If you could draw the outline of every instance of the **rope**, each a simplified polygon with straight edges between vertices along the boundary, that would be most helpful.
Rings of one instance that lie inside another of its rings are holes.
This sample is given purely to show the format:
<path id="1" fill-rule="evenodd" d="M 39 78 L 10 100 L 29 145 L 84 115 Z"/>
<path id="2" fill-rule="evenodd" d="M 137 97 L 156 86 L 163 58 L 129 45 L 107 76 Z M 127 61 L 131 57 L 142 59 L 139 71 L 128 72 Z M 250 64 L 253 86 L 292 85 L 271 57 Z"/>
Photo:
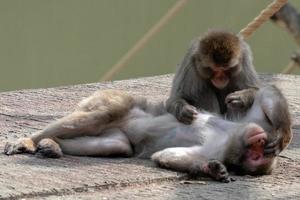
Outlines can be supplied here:
<path id="1" fill-rule="evenodd" d="M 297 52 L 291 56 L 291 60 L 287 67 L 280 73 L 286 74 L 290 74 L 296 67 L 300 67 L 300 51 Z"/>
<path id="2" fill-rule="evenodd" d="M 101 79 L 101 81 L 104 81 L 111 80 L 113 76 L 117 73 L 139 52 L 148 42 L 154 36 L 163 28 L 165 24 L 171 20 L 181 9 L 188 1 L 189 0 L 180 0 L 175 3 L 159 21 L 141 38 L 137 41 L 135 45 L 126 53 L 123 56 L 109 71 L 105 73 Z"/>
<path id="3" fill-rule="evenodd" d="M 272 16 L 284 5 L 289 1 L 287 0 L 274 0 L 273 3 L 269 4 L 264 10 L 262 10 L 260 14 L 244 28 L 238 33 L 243 36 L 244 39 L 246 39 L 250 37 L 256 30 Z"/>
<path id="4" fill-rule="evenodd" d="M 189 0 L 178 0 L 167 12 L 146 34 L 142 36 L 130 50 L 122 56 L 122 57 L 111 69 L 104 74 L 100 81 L 104 81 L 111 80 L 114 75 L 123 69 L 128 62 L 148 43 L 150 39 L 158 33 L 180 10 Z M 289 1 L 287 0 L 275 0 L 263 10 L 261 12 L 258 16 L 245 27 L 239 33 L 245 39 L 249 38 L 255 31 L 273 15 L 284 5 Z"/>
<path id="5" fill-rule="evenodd" d="M 284 74 L 289 74 L 297 67 L 297 63 L 296 65 L 295 61 L 290 61 L 290 62 L 287 67 L 283 70 L 282 71 L 281 73 Z"/>

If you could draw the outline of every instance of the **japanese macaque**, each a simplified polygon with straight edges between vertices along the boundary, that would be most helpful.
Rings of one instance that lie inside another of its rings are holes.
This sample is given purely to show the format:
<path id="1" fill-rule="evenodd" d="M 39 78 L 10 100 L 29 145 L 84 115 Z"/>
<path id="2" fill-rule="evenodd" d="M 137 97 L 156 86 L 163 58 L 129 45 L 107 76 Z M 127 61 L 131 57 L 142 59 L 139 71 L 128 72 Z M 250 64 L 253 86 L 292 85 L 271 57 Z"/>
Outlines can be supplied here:
<path id="1" fill-rule="evenodd" d="M 134 97 L 120 91 L 109 90 L 99 91 L 81 102 L 78 109 L 69 115 L 49 125 L 43 130 L 27 138 L 20 139 L 15 142 L 6 144 L 4 153 L 8 155 L 27 152 L 46 157 L 58 158 L 65 154 L 80 156 L 123 156 L 127 157 L 134 156 L 142 158 L 150 158 L 161 167 L 197 175 L 207 175 L 218 181 L 229 182 L 226 166 L 237 172 L 245 174 L 267 174 L 271 172 L 276 162 L 276 155 L 288 145 L 292 137 L 290 117 L 286 100 L 275 86 L 269 86 L 260 89 L 256 95 L 253 104 L 241 119 L 238 114 L 235 122 L 226 120 L 221 117 L 202 111 L 197 112 L 197 118 L 192 124 L 188 125 L 181 123 L 172 115 L 166 111 L 163 104 L 153 104 L 142 98 Z"/>
<path id="2" fill-rule="evenodd" d="M 197 109 L 202 109 L 211 112 L 221 114 L 226 114 L 228 106 L 225 104 L 236 104 L 240 107 L 246 110 L 251 106 L 257 89 L 259 85 L 259 81 L 252 62 L 252 53 L 250 47 L 241 37 L 229 32 L 216 30 L 207 32 L 202 38 L 194 40 L 184 58 L 177 71 L 173 80 L 171 92 L 170 96 L 166 103 L 167 107 L 167 111 L 174 115 L 181 123 L 190 124 L 197 118 Z M 230 94 L 236 92 L 233 96 Z"/>

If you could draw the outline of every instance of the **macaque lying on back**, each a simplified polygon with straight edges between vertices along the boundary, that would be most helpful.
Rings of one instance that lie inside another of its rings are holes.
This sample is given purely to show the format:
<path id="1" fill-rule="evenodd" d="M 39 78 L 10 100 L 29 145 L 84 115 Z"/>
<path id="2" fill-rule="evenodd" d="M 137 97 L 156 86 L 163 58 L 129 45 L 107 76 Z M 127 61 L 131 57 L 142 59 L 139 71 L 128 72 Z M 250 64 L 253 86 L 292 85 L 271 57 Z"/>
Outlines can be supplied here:
<path id="1" fill-rule="evenodd" d="M 43 130 L 27 138 L 20 139 L 14 143 L 7 143 L 4 152 L 8 155 L 27 152 L 47 157 L 57 158 L 65 154 L 81 156 L 133 156 L 145 158 L 150 158 L 161 167 L 192 174 L 207 175 L 218 181 L 229 182 L 227 167 L 231 168 L 237 172 L 245 174 L 270 174 L 276 162 L 276 155 L 288 146 L 292 136 L 290 117 L 287 104 L 285 99 L 277 88 L 272 85 L 258 90 L 253 103 L 246 115 L 240 118 L 236 109 L 237 122 L 230 121 L 206 112 L 198 112 L 196 120 L 192 124 L 188 125 L 178 122 L 176 118 L 165 110 L 162 104 L 153 105 L 145 99 L 132 97 L 120 91 L 106 90 L 97 92 L 80 103 L 78 109 L 69 115 L 49 125 Z"/>

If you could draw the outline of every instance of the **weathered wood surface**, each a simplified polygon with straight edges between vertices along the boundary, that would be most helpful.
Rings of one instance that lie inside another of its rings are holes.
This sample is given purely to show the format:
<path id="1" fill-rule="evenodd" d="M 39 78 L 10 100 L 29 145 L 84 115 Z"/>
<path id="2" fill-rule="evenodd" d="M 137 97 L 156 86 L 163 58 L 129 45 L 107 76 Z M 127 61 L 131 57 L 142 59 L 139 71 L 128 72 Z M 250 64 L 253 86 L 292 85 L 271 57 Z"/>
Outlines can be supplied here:
<path id="1" fill-rule="evenodd" d="M 229 184 L 221 184 L 205 179 L 201 182 L 195 182 L 191 184 L 182 184 L 180 181 L 182 174 L 156 168 L 151 162 L 137 159 L 113 159 L 65 156 L 61 159 L 40 159 L 30 155 L 20 155 L 10 156 L 0 155 L 0 199 L 32 198 L 37 199 L 43 198 L 48 199 L 194 199 L 198 198 L 215 199 L 300 199 L 300 193 L 300 76 L 282 75 L 262 75 L 261 78 L 264 83 L 272 83 L 281 88 L 288 100 L 293 117 L 293 123 L 294 137 L 291 145 L 280 157 L 278 167 L 272 175 L 259 177 L 237 177 L 237 181 Z M 6 141 L 28 135 L 35 131 L 40 129 L 50 122 L 72 111 L 78 101 L 99 89 L 115 88 L 125 90 L 135 95 L 142 95 L 154 100 L 161 100 L 166 98 L 170 89 L 171 75 L 161 76 L 105 83 L 89 84 L 45 89 L 17 91 L 0 93 L 0 150 L 1 152 Z"/>

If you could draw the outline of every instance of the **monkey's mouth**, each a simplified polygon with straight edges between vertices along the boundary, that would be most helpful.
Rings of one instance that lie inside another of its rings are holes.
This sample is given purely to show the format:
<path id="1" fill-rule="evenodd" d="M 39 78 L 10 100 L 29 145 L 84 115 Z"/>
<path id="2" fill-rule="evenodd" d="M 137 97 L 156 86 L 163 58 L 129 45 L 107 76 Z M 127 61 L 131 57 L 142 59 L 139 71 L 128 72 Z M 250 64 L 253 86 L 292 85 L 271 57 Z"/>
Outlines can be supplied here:
<path id="1" fill-rule="evenodd" d="M 249 150 L 247 153 L 247 158 L 251 160 L 249 161 L 255 161 L 253 162 L 260 160 L 263 156 L 264 155 L 260 152 L 264 149 L 260 148 L 262 149 Z"/>
<path id="2" fill-rule="evenodd" d="M 246 154 L 246 163 L 248 163 L 247 166 L 249 166 L 251 168 L 253 167 L 255 172 L 255 170 L 256 168 L 266 164 L 270 163 L 272 159 L 270 158 L 266 158 L 263 154 L 263 148 L 262 146 L 261 150 L 257 151 L 252 150 L 248 150 Z"/>
<path id="3" fill-rule="evenodd" d="M 229 79 L 227 78 L 215 78 L 211 79 L 212 84 L 216 87 L 216 88 L 221 89 L 225 88 L 229 82 Z"/>

